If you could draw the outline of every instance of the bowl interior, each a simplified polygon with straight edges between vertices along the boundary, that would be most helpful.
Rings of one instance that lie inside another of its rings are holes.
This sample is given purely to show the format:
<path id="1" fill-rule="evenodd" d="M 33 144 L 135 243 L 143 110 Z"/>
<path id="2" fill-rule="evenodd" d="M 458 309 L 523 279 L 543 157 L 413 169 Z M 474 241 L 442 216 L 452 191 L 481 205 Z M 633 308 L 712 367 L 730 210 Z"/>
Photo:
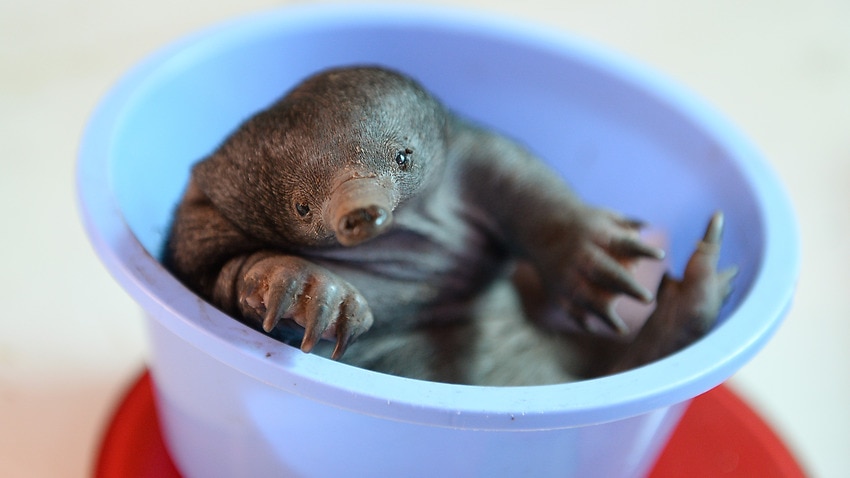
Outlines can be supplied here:
<path id="1" fill-rule="evenodd" d="M 717 331 L 675 357 L 626 374 L 637 374 L 625 384 L 611 384 L 612 377 L 572 385 L 571 391 L 597 387 L 587 402 L 577 401 L 579 407 L 602 407 L 625 401 L 640 402 L 644 408 L 663 405 L 710 388 L 726 378 L 774 328 L 786 301 L 784 288 L 774 300 L 780 304 L 753 313 L 746 305 L 764 274 L 766 255 L 783 253 L 769 248 L 767 238 L 777 227 L 773 218 L 789 214 L 759 156 L 724 122 L 688 94 L 644 69 L 602 50 L 564 36 L 475 16 L 387 9 L 378 11 L 348 10 L 318 16 L 288 12 L 259 15 L 220 26 L 165 49 L 134 70 L 117 89 L 101 113 L 110 126 L 93 134 L 104 139 L 108 169 L 105 201 L 116 201 L 121 219 L 150 255 L 158 256 L 192 164 L 214 150 L 224 137 L 254 112 L 270 104 L 306 76 L 327 67 L 354 64 L 378 64 L 394 68 L 415 77 L 456 112 L 519 140 L 545 160 L 590 203 L 615 209 L 644 220 L 667 233 L 671 247 L 668 252 L 673 272 L 678 274 L 713 211 L 720 209 L 727 215 L 722 265 L 737 264 L 741 270 Z M 314 357 L 296 359 L 334 373 L 343 366 Z M 245 347 L 239 334 L 219 337 L 236 348 Z M 378 380 L 393 380 L 394 391 L 404 388 L 403 379 L 388 377 Z M 723 328 L 742 321 L 756 322 L 720 333 Z M 176 312 L 180 320 L 198 323 L 199 319 Z M 669 392 L 681 383 L 690 384 L 678 392 Z M 657 393 L 669 393 L 667 399 L 651 398 Z M 173 295 L 191 296 L 187 290 L 178 290 Z"/>

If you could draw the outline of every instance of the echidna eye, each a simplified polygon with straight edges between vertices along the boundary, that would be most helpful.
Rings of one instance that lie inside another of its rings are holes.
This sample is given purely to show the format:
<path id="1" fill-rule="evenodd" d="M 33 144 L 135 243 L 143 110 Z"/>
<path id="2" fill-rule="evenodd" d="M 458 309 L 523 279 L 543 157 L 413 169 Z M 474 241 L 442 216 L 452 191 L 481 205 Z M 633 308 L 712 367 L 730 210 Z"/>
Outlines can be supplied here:
<path id="1" fill-rule="evenodd" d="M 298 214 L 302 217 L 303 217 L 307 216 L 310 212 L 310 208 L 308 204 L 303 202 L 299 202 L 295 204 L 295 208 Z"/>
<path id="2" fill-rule="evenodd" d="M 397 152 L 395 159 L 396 163 L 403 169 L 405 169 L 409 166 L 410 158 L 413 152 L 410 148 L 406 148 L 408 149 L 402 150 Z"/>

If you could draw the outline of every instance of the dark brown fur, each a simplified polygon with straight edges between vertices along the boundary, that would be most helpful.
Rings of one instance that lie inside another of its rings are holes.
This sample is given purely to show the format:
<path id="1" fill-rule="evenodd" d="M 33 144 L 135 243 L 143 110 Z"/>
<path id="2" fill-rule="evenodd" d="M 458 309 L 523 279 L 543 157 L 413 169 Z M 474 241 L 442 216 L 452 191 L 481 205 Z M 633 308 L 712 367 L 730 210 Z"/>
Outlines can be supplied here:
<path id="1" fill-rule="evenodd" d="M 374 370 L 428 380 L 491 385 L 521 385 L 559 382 L 631 368 L 667 355 L 699 338 L 713 322 L 735 272 L 716 273 L 721 217 L 712 219 L 703 245 L 694 255 L 682 282 L 666 278 L 658 292 L 658 307 L 633 342 L 626 344 L 563 331 L 595 314 L 624 334 L 626 329 L 612 304 L 623 293 L 649 302 L 653 297 L 628 272 L 638 258 L 661 258 L 662 252 L 639 241 L 638 225 L 613 213 L 585 206 L 543 163 L 514 142 L 460 120 L 409 78 L 380 68 L 352 68 L 327 71 L 310 78 L 277 103 L 247 121 L 215 152 L 196 166 L 174 221 L 165 257 L 166 264 L 185 284 L 209 301 L 248 324 L 311 351 Z"/>

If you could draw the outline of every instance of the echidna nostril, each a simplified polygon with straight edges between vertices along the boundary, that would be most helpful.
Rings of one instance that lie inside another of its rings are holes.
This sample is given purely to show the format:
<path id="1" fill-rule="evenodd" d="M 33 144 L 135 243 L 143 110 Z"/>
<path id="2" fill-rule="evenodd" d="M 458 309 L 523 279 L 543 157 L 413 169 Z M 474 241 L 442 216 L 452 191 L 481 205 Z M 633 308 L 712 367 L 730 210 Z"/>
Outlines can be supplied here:
<path id="1" fill-rule="evenodd" d="M 388 210 L 379 206 L 374 205 L 356 209 L 342 216 L 338 224 L 338 231 L 337 235 L 343 244 L 349 244 L 358 243 L 375 236 L 381 232 L 389 224 L 389 220 L 391 216 Z"/>

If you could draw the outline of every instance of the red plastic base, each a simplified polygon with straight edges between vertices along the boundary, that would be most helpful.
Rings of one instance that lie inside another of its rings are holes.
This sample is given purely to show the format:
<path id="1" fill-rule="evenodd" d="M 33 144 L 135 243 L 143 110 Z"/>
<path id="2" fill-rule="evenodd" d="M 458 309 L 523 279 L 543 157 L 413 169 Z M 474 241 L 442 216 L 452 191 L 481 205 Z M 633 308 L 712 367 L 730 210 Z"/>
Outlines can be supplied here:
<path id="1" fill-rule="evenodd" d="M 649 477 L 658 478 L 687 476 L 691 478 L 710 477 L 771 477 L 794 478 L 807 476 L 781 441 L 763 420 L 727 387 L 722 385 L 693 400 Z M 131 388 L 121 402 L 104 436 L 94 475 L 99 478 L 167 478 L 180 476 L 164 445 L 157 419 L 150 376 L 146 371 Z"/>

